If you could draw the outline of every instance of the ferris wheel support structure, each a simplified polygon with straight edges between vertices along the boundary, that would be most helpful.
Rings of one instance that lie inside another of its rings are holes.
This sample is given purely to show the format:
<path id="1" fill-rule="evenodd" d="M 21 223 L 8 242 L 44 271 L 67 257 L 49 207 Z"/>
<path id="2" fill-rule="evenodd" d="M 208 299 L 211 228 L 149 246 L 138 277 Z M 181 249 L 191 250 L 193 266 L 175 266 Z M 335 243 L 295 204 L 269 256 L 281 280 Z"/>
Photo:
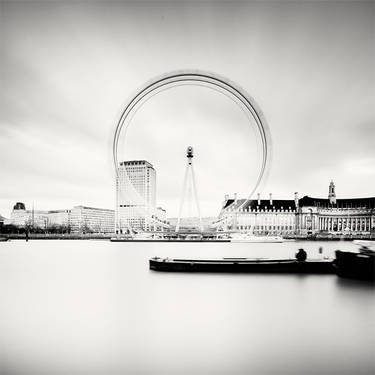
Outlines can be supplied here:
<path id="1" fill-rule="evenodd" d="M 122 132 L 126 133 L 132 118 L 145 102 L 157 94 L 168 89 L 178 86 L 188 85 L 208 87 L 225 95 L 236 103 L 245 113 L 249 119 L 250 127 L 255 122 L 259 137 L 261 141 L 262 151 L 261 163 L 256 181 L 253 187 L 250 187 L 250 192 L 247 199 L 237 208 L 237 211 L 245 207 L 267 176 L 271 161 L 271 139 L 269 129 L 265 118 L 260 108 L 252 97 L 242 88 L 230 80 L 214 73 L 197 70 L 182 70 L 165 74 L 150 81 L 137 91 L 126 104 L 114 131 L 113 148 L 113 157 L 116 174 L 118 178 L 118 145 L 120 136 Z M 116 226 L 118 229 L 118 222 Z"/>

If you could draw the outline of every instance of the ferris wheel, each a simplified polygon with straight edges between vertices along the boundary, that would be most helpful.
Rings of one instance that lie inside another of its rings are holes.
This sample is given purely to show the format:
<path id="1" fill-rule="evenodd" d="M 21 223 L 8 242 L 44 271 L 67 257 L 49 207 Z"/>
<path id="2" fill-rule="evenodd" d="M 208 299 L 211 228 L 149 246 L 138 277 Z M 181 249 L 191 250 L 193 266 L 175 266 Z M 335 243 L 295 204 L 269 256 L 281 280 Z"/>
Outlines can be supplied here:
<path id="1" fill-rule="evenodd" d="M 153 79 L 147 83 L 135 93 L 125 106 L 121 114 L 114 133 L 113 146 L 113 159 L 117 178 L 119 174 L 119 159 L 118 155 L 119 141 L 121 134 L 125 135 L 133 117 L 146 101 L 161 92 L 171 88 L 185 85 L 198 86 L 203 86 L 219 92 L 223 94 L 235 102 L 244 112 L 247 116 L 249 121 L 249 126 L 255 127 L 260 143 L 261 156 L 256 179 L 253 186 L 249 186 L 249 193 L 246 200 L 236 209 L 239 210 L 246 206 L 254 194 L 264 181 L 268 173 L 271 161 L 271 138 L 268 126 L 265 117 L 254 99 L 244 90 L 239 86 L 230 80 L 222 76 L 213 73 L 197 70 L 183 70 L 168 73 Z M 142 198 L 138 196 L 135 199 L 139 202 Z M 118 220 L 116 217 L 116 226 Z"/>

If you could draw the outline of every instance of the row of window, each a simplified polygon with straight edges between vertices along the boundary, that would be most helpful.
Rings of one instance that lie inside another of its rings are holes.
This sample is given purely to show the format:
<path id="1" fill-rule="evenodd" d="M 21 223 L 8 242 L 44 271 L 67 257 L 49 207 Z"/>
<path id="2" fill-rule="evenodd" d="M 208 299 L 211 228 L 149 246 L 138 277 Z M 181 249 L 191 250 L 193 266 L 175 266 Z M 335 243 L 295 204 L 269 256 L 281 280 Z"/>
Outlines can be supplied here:
<path id="1" fill-rule="evenodd" d="M 241 230 L 248 230 L 252 229 L 257 230 L 294 230 L 295 227 L 291 225 L 272 226 L 260 225 L 253 226 L 249 225 L 247 226 L 238 226 L 238 229 Z"/>

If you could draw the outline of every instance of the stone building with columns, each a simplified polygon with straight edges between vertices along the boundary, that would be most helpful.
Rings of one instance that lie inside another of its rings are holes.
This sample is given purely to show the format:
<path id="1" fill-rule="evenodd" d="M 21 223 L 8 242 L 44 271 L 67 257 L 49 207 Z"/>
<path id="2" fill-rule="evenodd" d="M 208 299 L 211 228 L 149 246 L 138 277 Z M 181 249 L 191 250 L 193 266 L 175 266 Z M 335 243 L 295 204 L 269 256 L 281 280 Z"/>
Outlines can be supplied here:
<path id="1" fill-rule="evenodd" d="M 221 211 L 215 224 L 218 231 L 236 231 L 248 233 L 252 233 L 255 235 L 294 235 L 296 232 L 296 216 L 298 205 L 298 198 L 291 200 L 274 200 L 271 193 L 268 199 L 261 199 L 259 194 L 256 200 L 237 199 L 236 193 L 232 199 L 226 194 Z"/>
<path id="2" fill-rule="evenodd" d="M 226 195 L 215 227 L 220 231 L 229 231 L 250 232 L 257 235 L 311 236 L 309 235 L 336 236 L 356 236 L 373 237 L 375 233 L 375 197 L 361 198 L 336 199 L 335 185 L 331 181 L 327 199 L 305 196 L 299 200 L 297 192 L 292 200 L 274 200 L 271 193 L 268 200 L 261 199 L 258 193 L 258 199 L 247 201 L 243 199 L 237 199 L 236 194 L 232 200 Z"/>
<path id="3" fill-rule="evenodd" d="M 346 235 L 362 235 L 366 236 L 375 234 L 375 198 L 361 198 L 337 199 L 334 204 L 330 204 L 327 199 L 313 198 L 306 196 L 300 200 L 301 207 L 299 217 L 298 234 L 305 235 L 321 233 L 321 234 Z"/>

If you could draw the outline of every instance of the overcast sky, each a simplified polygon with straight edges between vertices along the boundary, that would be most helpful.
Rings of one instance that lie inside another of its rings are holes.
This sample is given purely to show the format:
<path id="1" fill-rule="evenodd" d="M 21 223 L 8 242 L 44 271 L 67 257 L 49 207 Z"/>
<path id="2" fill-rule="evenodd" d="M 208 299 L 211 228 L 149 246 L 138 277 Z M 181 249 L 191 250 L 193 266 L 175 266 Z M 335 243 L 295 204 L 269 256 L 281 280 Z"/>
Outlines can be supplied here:
<path id="1" fill-rule="evenodd" d="M 269 176 L 262 193 L 265 198 L 271 191 L 274 198 L 292 198 L 295 190 L 304 195 L 327 197 L 330 179 L 335 180 L 338 198 L 374 196 L 375 177 L 374 66 L 374 2 L 368 2 L 208 2 L 97 3 L 91 2 L 1 2 L 0 36 L 1 40 L 0 72 L 1 76 L 0 129 L 0 214 L 8 217 L 15 201 L 23 201 L 30 208 L 33 201 L 37 209 L 68 208 L 80 204 L 98 207 L 114 208 L 114 171 L 111 145 L 115 126 L 126 102 L 146 81 L 173 70 L 188 69 L 206 70 L 227 77 L 242 87 L 256 100 L 268 121 L 273 143 L 273 158 Z M 120 159 L 146 159 L 156 167 L 158 204 L 166 208 L 169 218 L 177 214 L 186 160 L 185 149 L 191 144 L 197 153 L 194 160 L 203 215 L 217 215 L 225 194 L 238 193 L 240 197 L 246 197 L 253 186 L 259 162 L 255 133 L 241 110 L 225 96 L 206 87 L 176 87 L 152 98 L 138 111 L 122 144 Z"/>

